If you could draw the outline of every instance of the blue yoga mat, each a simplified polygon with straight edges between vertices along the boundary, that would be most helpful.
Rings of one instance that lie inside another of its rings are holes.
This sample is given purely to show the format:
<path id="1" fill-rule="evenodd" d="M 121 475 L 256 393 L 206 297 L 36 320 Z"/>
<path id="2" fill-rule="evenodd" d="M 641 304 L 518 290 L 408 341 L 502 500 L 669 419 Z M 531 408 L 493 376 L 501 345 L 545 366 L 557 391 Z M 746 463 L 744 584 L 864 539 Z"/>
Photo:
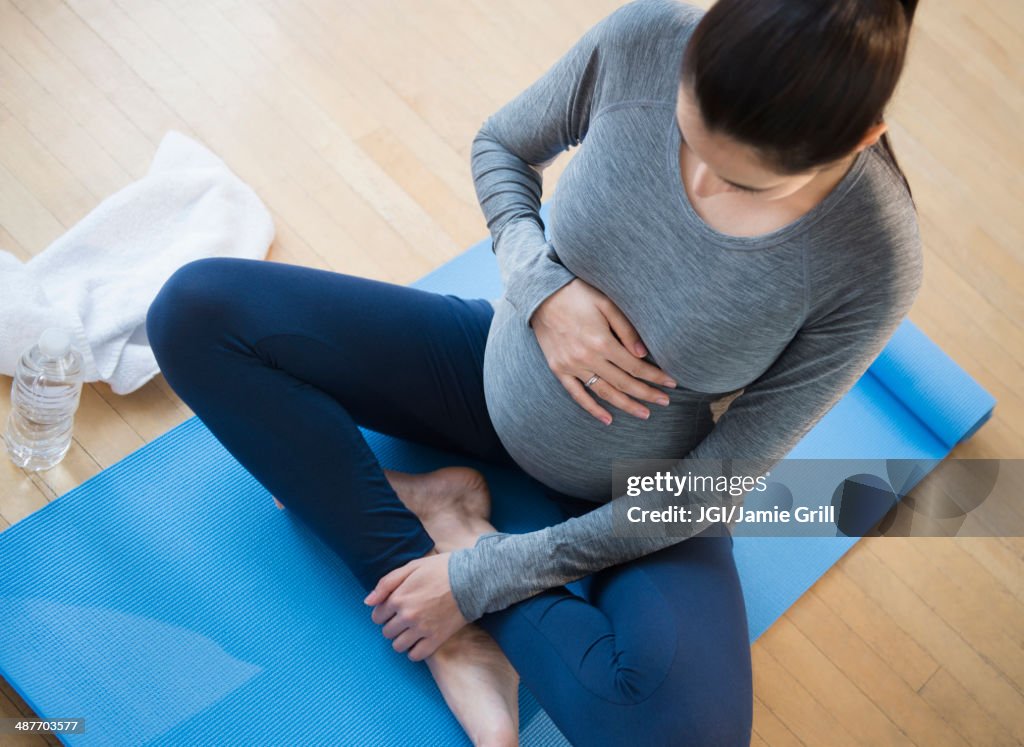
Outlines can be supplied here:
<path id="1" fill-rule="evenodd" d="M 394 653 L 361 603 L 363 592 L 337 556 L 287 511 L 276 510 L 269 494 L 219 443 L 198 419 L 193 417 L 0 534 L 0 672 L 42 718 L 85 718 L 86 733 L 61 737 L 71 745 L 440 745 L 469 744 L 423 666 Z M 939 460 L 990 416 L 995 400 L 911 323 L 906 320 L 878 359 L 850 393 L 801 441 L 790 457 L 860 459 L 882 471 L 885 459 Z M 752 642 L 857 541 L 848 537 L 753 537 L 736 534 L 734 547 L 745 595 Z M 495 499 L 494 524 L 507 531 L 531 531 L 560 519 L 535 482 L 519 471 L 494 467 L 364 431 L 379 460 L 387 467 L 416 472 L 451 464 L 472 465 L 486 473 Z M 500 278 L 488 238 L 414 284 L 418 287 L 468 297 L 496 298 L 501 295 Z M 525 688 L 521 694 L 522 745 L 530 747 L 567 744 Z"/>

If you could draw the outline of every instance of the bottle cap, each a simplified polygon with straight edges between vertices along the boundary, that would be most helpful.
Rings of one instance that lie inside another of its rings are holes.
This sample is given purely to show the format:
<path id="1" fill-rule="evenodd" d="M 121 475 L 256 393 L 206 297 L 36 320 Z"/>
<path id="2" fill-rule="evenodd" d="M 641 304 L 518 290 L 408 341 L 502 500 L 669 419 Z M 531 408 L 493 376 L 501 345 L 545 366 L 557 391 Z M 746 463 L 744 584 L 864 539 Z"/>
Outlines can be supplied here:
<path id="1" fill-rule="evenodd" d="M 51 327 L 44 330 L 41 335 L 38 342 L 40 350 L 45 356 L 52 358 L 62 358 L 71 349 L 71 338 L 69 333 L 65 329 L 57 327 Z"/>

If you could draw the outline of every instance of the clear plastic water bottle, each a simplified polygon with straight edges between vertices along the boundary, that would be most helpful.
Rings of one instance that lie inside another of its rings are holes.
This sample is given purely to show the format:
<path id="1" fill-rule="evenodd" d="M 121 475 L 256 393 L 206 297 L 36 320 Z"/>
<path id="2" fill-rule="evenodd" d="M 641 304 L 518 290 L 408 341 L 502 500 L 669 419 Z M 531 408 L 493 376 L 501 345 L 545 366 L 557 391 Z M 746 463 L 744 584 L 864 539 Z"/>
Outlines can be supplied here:
<path id="1" fill-rule="evenodd" d="M 75 413 L 79 407 L 82 384 L 83 356 L 73 345 L 70 333 L 63 328 L 51 327 L 43 331 L 38 342 L 23 354 L 17 365 L 11 391 L 11 410 L 4 433 L 4 439 L 8 453 L 15 465 L 34 471 L 49 469 L 60 462 L 70 448 Z"/>

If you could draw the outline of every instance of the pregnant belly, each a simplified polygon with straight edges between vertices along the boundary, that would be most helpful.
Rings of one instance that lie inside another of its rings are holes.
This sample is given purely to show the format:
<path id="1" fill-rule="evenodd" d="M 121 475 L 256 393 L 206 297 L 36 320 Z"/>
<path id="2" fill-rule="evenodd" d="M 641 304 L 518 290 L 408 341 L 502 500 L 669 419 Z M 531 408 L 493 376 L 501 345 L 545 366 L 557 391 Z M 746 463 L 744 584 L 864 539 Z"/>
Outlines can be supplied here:
<path id="1" fill-rule="evenodd" d="M 612 469 L 614 460 L 647 458 L 678 459 L 684 457 L 704 434 L 698 430 L 707 427 L 709 395 L 682 389 L 662 389 L 671 397 L 668 407 L 645 402 L 652 415 L 645 421 L 597 399 L 612 415 L 614 421 L 607 427 L 577 404 L 550 370 L 533 331 L 504 299 L 497 303 L 485 349 L 484 364 L 484 389 L 488 411 L 498 436 L 511 456 L 525 472 L 551 488 L 570 495 L 599 502 L 612 500 Z"/>

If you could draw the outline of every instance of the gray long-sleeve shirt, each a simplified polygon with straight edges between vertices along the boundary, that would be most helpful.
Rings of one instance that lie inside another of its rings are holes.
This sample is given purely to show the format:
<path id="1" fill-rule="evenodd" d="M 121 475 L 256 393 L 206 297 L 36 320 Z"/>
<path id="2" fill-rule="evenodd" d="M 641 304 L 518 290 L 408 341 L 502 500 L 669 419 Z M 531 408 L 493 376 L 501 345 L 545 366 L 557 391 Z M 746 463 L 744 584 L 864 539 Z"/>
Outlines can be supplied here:
<path id="1" fill-rule="evenodd" d="M 693 210 L 683 186 L 678 157 L 681 140 L 675 114 L 679 64 L 689 35 L 704 11 L 676 0 L 637 0 L 621 7 L 589 29 L 545 74 L 484 122 L 472 146 L 472 172 L 504 283 L 486 345 L 484 375 L 487 408 L 502 443 L 526 473 L 564 493 L 593 500 L 596 510 L 542 530 L 523 534 L 495 533 L 452 555 L 448 573 L 459 608 L 469 621 L 542 591 L 685 540 L 687 535 L 616 537 L 612 517 L 626 505 L 678 505 L 681 497 L 650 493 L 642 499 L 612 495 L 612 460 L 641 458 L 721 460 L 747 459 L 767 470 L 787 453 L 864 374 L 912 305 L 922 281 L 923 261 L 915 210 L 903 183 L 879 144 L 861 152 L 841 182 L 811 211 L 778 230 L 754 237 L 735 237 L 710 228 Z M 575 403 L 549 368 L 528 321 L 538 304 L 577 276 L 609 297 L 625 313 L 650 351 L 649 359 L 678 381 L 668 408 L 653 404 L 646 422 L 601 401 L 615 419 L 606 427 Z M 576 144 L 581 147 L 564 172 L 554 196 L 547 241 L 541 217 L 542 166 Z M 706 409 L 711 399 L 743 390 L 712 428 Z"/>

